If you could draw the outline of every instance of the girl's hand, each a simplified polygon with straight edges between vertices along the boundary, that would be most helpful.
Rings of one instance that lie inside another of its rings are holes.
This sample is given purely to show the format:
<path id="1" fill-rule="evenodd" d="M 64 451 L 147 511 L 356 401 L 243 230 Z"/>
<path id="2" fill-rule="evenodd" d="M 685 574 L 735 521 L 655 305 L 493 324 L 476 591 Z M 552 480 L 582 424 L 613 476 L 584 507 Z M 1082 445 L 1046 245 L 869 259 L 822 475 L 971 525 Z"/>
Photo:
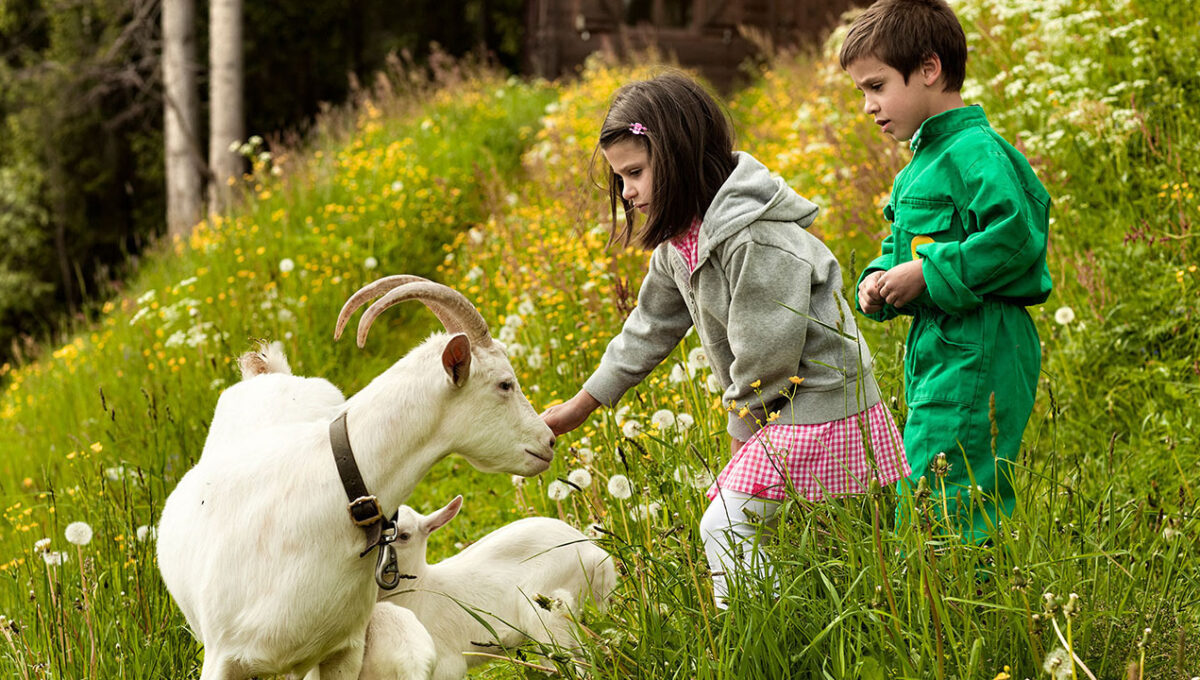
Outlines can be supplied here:
<path id="1" fill-rule="evenodd" d="M 572 431 L 584 422 L 592 412 L 602 405 L 597 400 L 584 390 L 580 390 L 576 395 L 566 402 L 548 408 L 540 415 L 556 436 Z"/>
<path id="2" fill-rule="evenodd" d="M 880 277 L 878 290 L 886 302 L 896 308 L 901 308 L 926 290 L 926 285 L 923 275 L 921 260 L 914 260 L 897 266 L 889 270 Z"/>
<path id="3" fill-rule="evenodd" d="M 876 313 L 882 310 L 885 301 L 879 290 L 879 280 L 885 272 L 876 270 L 864 278 L 860 284 L 858 291 L 859 308 L 865 313 L 870 314 Z"/>
<path id="4" fill-rule="evenodd" d="M 731 436 L 731 457 L 737 454 L 743 446 L 746 443 Z"/>

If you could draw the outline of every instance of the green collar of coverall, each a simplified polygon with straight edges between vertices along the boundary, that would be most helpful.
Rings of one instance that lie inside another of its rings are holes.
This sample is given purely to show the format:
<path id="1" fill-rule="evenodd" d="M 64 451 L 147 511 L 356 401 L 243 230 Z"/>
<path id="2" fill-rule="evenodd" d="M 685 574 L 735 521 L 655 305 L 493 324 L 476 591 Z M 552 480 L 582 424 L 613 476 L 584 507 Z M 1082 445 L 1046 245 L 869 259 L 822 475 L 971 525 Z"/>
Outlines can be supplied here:
<path id="1" fill-rule="evenodd" d="M 926 119 L 911 139 L 910 145 L 911 151 L 916 152 L 925 139 L 933 139 L 939 136 L 956 132 L 965 128 L 989 124 L 981 105 L 971 105 L 948 110 Z"/>

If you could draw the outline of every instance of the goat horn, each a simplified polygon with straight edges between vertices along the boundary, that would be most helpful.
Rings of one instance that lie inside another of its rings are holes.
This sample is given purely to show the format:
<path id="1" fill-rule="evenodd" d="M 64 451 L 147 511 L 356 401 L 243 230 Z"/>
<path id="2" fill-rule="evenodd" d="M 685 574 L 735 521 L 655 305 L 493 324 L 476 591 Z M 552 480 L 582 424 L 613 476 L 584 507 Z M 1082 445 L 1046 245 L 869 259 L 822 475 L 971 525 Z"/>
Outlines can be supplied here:
<path id="1" fill-rule="evenodd" d="M 429 281 L 424 278 L 412 275 L 394 275 L 379 279 L 362 287 L 347 300 L 340 311 L 335 328 L 335 340 L 339 339 L 352 314 L 369 301 L 397 287 L 408 283 Z"/>
<path id="2" fill-rule="evenodd" d="M 472 344 L 484 347 L 491 345 L 491 337 L 486 322 L 471 302 L 459 292 L 447 286 L 417 277 L 412 277 L 419 280 L 404 282 L 395 286 L 366 310 L 359 322 L 357 334 L 357 345 L 363 348 L 370 327 L 375 319 L 386 309 L 405 300 L 416 299 L 425 304 L 439 319 L 448 333 L 465 333 Z"/>

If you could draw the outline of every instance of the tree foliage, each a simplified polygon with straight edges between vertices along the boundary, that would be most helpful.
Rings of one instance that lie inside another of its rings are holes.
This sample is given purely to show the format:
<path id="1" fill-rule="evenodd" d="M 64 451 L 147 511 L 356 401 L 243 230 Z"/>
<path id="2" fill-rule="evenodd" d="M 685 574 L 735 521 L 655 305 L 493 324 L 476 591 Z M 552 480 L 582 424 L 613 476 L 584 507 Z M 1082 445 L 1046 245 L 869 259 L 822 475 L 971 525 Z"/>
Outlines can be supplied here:
<path id="1" fill-rule="evenodd" d="M 14 338 L 48 333 L 62 323 L 62 313 L 84 313 L 89 302 L 117 287 L 132 257 L 165 231 L 165 203 L 159 3 L 149 0 L 6 0 L 0 6 L 0 243 L 7 248 L 0 256 L 0 359 L 11 355 Z M 391 53 L 404 51 L 421 60 L 433 41 L 453 55 L 486 48 L 510 68 L 519 62 L 522 0 L 415 1 L 400 3 L 383 0 L 302 0 L 279 4 L 248 3 L 245 8 L 245 102 L 248 133 L 274 137 L 286 131 L 302 131 L 323 106 L 345 102 L 355 81 L 368 81 Z M 207 54 L 207 3 L 197 4 L 197 55 Z M 206 75 L 198 65 L 202 107 L 207 90 Z M 208 136 L 203 123 L 199 139 Z"/>

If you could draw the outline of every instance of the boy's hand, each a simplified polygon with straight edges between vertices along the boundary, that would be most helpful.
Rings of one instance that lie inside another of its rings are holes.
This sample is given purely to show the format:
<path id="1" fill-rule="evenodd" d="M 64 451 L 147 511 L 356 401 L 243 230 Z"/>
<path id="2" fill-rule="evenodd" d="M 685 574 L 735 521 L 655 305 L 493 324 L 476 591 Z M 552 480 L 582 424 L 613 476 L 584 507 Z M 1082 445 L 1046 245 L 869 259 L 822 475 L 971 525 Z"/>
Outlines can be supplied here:
<path id="1" fill-rule="evenodd" d="M 550 407 L 540 415 L 556 436 L 572 431 L 584 422 L 601 404 L 586 391 L 580 390 L 575 396 L 566 402 Z"/>
<path id="2" fill-rule="evenodd" d="M 901 308 L 925 291 L 926 285 L 923 275 L 921 260 L 914 260 L 894 267 L 883 274 L 878 281 L 878 289 L 879 293 L 887 303 L 897 308 Z"/>
<path id="3" fill-rule="evenodd" d="M 885 272 L 882 271 L 875 271 L 865 277 L 860 284 L 858 291 L 859 308 L 865 313 L 869 314 L 876 313 L 882 310 L 885 300 L 879 290 L 879 280 Z"/>

